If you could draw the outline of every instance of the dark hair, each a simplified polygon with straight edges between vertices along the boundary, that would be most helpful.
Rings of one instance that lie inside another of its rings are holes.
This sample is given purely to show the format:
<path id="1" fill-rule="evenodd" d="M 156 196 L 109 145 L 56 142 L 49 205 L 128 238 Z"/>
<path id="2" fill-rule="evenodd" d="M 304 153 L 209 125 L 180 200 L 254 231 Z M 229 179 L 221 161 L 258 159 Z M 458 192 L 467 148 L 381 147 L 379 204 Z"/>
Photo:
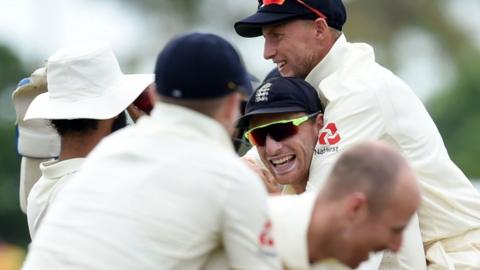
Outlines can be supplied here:
<path id="1" fill-rule="evenodd" d="M 60 136 L 63 136 L 68 133 L 86 133 L 92 130 L 96 130 L 98 127 L 98 121 L 100 120 L 92 119 L 74 119 L 70 120 L 60 119 L 52 119 L 50 121 L 52 125 L 56 130 Z"/>

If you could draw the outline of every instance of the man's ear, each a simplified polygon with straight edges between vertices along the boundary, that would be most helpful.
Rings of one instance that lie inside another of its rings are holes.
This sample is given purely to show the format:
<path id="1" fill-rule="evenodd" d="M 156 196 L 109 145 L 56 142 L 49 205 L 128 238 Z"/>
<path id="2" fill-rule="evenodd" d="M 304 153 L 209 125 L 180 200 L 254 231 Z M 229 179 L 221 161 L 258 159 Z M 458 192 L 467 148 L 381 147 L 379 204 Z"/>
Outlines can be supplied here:
<path id="1" fill-rule="evenodd" d="M 323 18 L 318 18 L 314 21 L 314 25 L 316 36 L 317 37 L 323 39 L 325 38 L 328 33 L 329 35 L 329 27 L 325 19 Z"/>
<path id="2" fill-rule="evenodd" d="M 322 129 L 324 125 L 324 115 L 321 113 L 317 115 L 315 119 L 315 125 L 318 131 Z"/>
<path id="3" fill-rule="evenodd" d="M 364 220 L 367 217 L 368 213 L 368 208 L 366 195 L 360 192 L 354 192 L 346 196 L 346 199 L 344 204 L 345 208 L 345 212 L 347 219 L 351 221 L 352 222 Z"/>

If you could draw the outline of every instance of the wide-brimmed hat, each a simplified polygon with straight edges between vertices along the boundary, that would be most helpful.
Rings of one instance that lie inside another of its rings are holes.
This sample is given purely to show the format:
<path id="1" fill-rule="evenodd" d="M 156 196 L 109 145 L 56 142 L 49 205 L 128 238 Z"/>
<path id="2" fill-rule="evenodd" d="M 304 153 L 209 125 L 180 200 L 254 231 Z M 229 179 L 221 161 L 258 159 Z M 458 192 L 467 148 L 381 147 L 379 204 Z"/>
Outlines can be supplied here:
<path id="1" fill-rule="evenodd" d="M 256 13 L 235 23 L 234 28 L 239 35 L 245 37 L 254 37 L 262 35 L 262 27 L 264 26 L 278 24 L 296 19 L 309 19 L 324 18 L 329 26 L 338 30 L 341 31 L 346 19 L 346 11 L 344 6 L 342 0 L 259 0 L 259 7 Z"/>
<path id="2" fill-rule="evenodd" d="M 47 61 L 47 76 L 48 92 L 38 95 L 30 105 L 25 116 L 25 120 L 38 118 L 49 119 L 108 119 L 117 115 L 128 107 L 135 99 L 154 79 L 153 74 L 136 74 L 126 75 L 122 73 L 117 60 L 110 46 L 103 42 L 78 45 L 62 49 L 51 56 Z"/>
<path id="3" fill-rule="evenodd" d="M 319 111 L 323 112 L 323 108 L 320 102 L 317 92 L 314 87 L 302 79 L 290 77 L 274 77 L 267 80 L 259 87 L 254 91 L 246 105 L 245 114 L 237 121 L 237 127 L 241 128 L 249 126 L 250 117 L 257 115 L 298 112 L 304 112 L 308 114 L 314 113 Z"/>

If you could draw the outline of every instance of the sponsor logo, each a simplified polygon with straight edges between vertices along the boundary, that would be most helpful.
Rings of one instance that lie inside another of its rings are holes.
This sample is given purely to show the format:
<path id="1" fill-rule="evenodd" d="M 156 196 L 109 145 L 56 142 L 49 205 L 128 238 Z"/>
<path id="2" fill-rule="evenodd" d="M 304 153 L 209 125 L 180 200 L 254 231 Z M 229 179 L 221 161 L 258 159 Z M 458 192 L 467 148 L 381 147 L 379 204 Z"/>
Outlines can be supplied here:
<path id="1" fill-rule="evenodd" d="M 314 149 L 314 154 L 317 155 L 322 155 L 328 153 L 334 153 L 339 152 L 339 148 L 338 146 L 330 147 L 326 146 L 328 147 L 318 147 Z"/>
<path id="2" fill-rule="evenodd" d="M 340 142 L 341 138 L 335 123 L 331 122 L 330 121 L 323 129 L 320 133 L 319 135 L 317 147 L 315 148 L 314 153 L 316 156 L 330 153 L 334 153 L 339 152 L 339 146 L 335 146 Z"/>
<path id="3" fill-rule="evenodd" d="M 335 123 L 331 122 L 325 126 L 324 131 L 321 132 L 319 136 L 318 143 L 321 145 L 334 145 L 340 142 L 341 138 Z"/>
<path id="4" fill-rule="evenodd" d="M 271 221 L 267 221 L 264 226 L 259 236 L 259 242 L 261 246 L 272 247 L 273 247 L 274 243 L 272 235 L 272 226 Z"/>
<path id="5" fill-rule="evenodd" d="M 259 236 L 259 242 L 262 253 L 263 253 L 270 256 L 276 256 L 276 253 L 274 247 L 274 242 L 272 228 L 272 224 L 270 220 L 268 220 L 264 225 L 264 226 Z"/>

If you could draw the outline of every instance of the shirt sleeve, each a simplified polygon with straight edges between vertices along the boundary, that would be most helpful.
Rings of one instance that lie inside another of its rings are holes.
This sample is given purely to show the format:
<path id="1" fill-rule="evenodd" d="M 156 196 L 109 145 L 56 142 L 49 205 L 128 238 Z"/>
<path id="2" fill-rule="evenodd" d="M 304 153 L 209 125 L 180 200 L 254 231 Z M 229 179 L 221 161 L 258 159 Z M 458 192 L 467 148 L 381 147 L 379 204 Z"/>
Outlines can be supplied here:
<path id="1" fill-rule="evenodd" d="M 244 173 L 238 173 L 236 177 L 242 177 L 242 180 L 232 184 L 226 199 L 222 229 L 223 243 L 231 269 L 280 269 L 280 262 L 275 251 L 271 220 L 268 213 L 267 202 L 267 194 L 260 179 L 252 173 L 248 172 Z"/>
<path id="2" fill-rule="evenodd" d="M 311 268 L 308 255 L 308 246 L 307 233 L 311 218 L 312 212 L 317 194 L 314 192 L 297 195 L 271 196 L 268 201 L 270 213 L 273 223 L 273 235 L 276 242 L 275 244 L 283 263 L 287 269 L 307 270 Z"/>

